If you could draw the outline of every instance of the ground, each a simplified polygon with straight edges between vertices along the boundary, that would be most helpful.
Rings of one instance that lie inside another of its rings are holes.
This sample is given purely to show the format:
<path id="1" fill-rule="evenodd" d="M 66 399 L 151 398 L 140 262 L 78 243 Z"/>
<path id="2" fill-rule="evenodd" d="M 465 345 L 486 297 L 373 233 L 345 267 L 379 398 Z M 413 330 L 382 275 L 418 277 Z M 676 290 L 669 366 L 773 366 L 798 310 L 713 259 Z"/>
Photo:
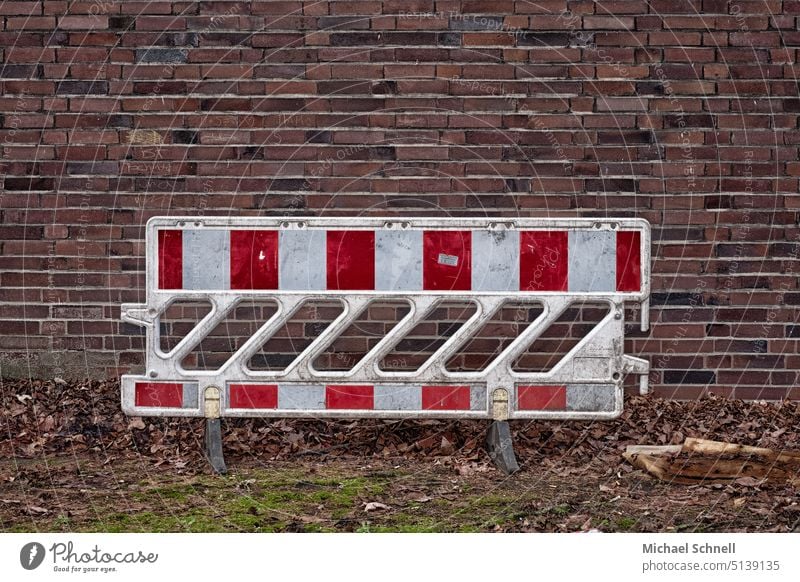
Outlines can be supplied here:
<path id="1" fill-rule="evenodd" d="M 104 531 L 123 532 L 278 531 L 435 532 L 471 531 L 800 531 L 800 493 L 789 486 L 764 486 L 745 478 L 730 484 L 678 485 L 659 481 L 627 464 L 620 455 L 626 444 L 662 444 L 693 436 L 775 447 L 800 448 L 800 407 L 794 403 L 752 403 L 714 398 L 688 404 L 647 398 L 631 398 L 622 419 L 610 422 L 513 422 L 521 472 L 507 478 L 493 468 L 481 446 L 487 423 L 443 421 L 299 421 L 237 420 L 224 425 L 229 475 L 212 475 L 200 452 L 201 421 L 130 419 L 119 414 L 114 384 L 3 383 L 4 416 L 0 418 L 0 531 Z"/>

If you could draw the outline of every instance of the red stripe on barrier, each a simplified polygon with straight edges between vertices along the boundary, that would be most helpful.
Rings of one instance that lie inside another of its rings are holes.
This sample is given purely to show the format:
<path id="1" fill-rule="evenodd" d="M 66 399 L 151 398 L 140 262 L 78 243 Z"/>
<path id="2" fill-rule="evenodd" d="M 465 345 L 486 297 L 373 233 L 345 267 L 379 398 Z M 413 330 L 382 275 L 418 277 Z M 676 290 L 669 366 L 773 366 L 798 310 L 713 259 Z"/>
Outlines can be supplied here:
<path id="1" fill-rule="evenodd" d="M 230 234 L 230 275 L 231 289 L 243 290 L 260 289 L 278 289 L 278 232 L 265 230 L 233 230 Z"/>
<path id="2" fill-rule="evenodd" d="M 182 230 L 158 230 L 158 289 L 181 289 L 183 284 L 182 272 L 183 255 L 182 234 Z"/>
<path id="3" fill-rule="evenodd" d="M 327 231 L 327 288 L 331 290 L 374 290 L 375 268 L 374 252 L 375 248 L 375 237 L 373 231 Z"/>
<path id="4" fill-rule="evenodd" d="M 276 409 L 278 406 L 278 386 L 269 384 L 229 384 L 229 408 L 252 409 Z"/>
<path id="5" fill-rule="evenodd" d="M 638 231 L 618 231 L 616 239 L 616 290 L 620 292 L 629 291 L 641 291 L 641 233 Z"/>
<path id="6" fill-rule="evenodd" d="M 566 386 L 517 386 L 517 410 L 566 410 Z"/>
<path id="7" fill-rule="evenodd" d="M 520 235 L 520 290 L 527 291 L 568 291 L 568 233 L 564 231 L 522 231 Z"/>
<path id="8" fill-rule="evenodd" d="M 326 409 L 347 409 L 370 410 L 374 408 L 374 393 L 373 386 L 369 385 L 328 385 L 326 388 Z"/>
<path id="9" fill-rule="evenodd" d="M 424 231 L 423 236 L 423 290 L 471 290 L 471 231 Z"/>
<path id="10" fill-rule="evenodd" d="M 149 382 L 137 382 L 135 385 L 135 406 L 140 407 L 159 407 L 178 408 L 182 407 L 183 399 L 183 383 Z"/>
<path id="11" fill-rule="evenodd" d="M 424 410 L 470 410 L 470 386 L 422 386 L 422 406 Z"/>

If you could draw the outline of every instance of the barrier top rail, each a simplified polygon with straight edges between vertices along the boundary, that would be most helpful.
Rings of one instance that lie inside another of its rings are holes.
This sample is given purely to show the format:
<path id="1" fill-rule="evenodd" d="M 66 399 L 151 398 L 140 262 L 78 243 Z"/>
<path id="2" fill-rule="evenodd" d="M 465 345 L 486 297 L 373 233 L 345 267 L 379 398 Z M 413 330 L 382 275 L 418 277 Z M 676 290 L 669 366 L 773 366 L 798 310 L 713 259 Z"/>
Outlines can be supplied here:
<path id="1" fill-rule="evenodd" d="M 401 295 L 413 294 L 475 295 L 547 293 L 608 297 L 644 303 L 649 295 L 650 265 L 650 225 L 642 219 L 436 218 L 394 219 L 372 218 L 312 218 L 157 217 L 147 224 L 147 293 L 191 294 L 202 291 L 281 294 L 308 293 L 323 295 L 360 294 Z"/>

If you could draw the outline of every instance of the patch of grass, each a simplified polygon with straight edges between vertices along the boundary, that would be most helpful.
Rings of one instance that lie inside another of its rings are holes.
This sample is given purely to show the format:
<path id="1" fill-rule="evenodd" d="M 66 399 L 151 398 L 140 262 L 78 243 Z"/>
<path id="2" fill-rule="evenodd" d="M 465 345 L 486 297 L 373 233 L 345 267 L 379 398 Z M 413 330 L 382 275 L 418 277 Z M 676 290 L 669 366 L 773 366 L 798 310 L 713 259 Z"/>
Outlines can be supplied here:
<path id="1" fill-rule="evenodd" d="M 361 511 L 361 502 L 385 494 L 389 481 L 397 477 L 395 473 L 377 474 L 366 476 L 317 475 L 299 471 L 272 471 L 268 469 L 255 469 L 233 476 L 197 476 L 185 478 L 179 483 L 149 480 L 138 483 L 138 490 L 130 492 L 129 496 L 134 506 L 143 508 L 123 511 L 109 503 L 107 507 L 95 506 L 94 516 L 74 521 L 63 515 L 48 522 L 43 528 L 50 531 L 169 532 L 212 532 L 235 531 L 269 532 L 292 531 L 337 531 L 337 522 Z"/>
<path id="2" fill-rule="evenodd" d="M 560 504 L 549 508 L 548 512 L 558 516 L 566 516 L 572 513 L 572 507 L 568 504 Z"/>

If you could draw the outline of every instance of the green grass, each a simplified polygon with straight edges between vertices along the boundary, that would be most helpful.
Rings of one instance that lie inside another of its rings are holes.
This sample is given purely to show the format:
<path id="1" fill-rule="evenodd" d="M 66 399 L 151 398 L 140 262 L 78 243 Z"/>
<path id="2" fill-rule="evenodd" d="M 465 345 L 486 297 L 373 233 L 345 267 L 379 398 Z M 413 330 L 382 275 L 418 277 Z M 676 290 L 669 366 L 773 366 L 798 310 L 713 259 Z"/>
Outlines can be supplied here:
<path id="1" fill-rule="evenodd" d="M 321 468 L 266 468 L 246 469 L 229 476 L 208 475 L 180 476 L 172 474 L 155 475 L 112 494 L 98 486 L 91 496 L 80 501 L 84 511 L 73 513 L 62 512 L 38 516 L 10 526 L 6 531 L 107 532 L 311 532 L 345 531 L 368 532 L 478 532 L 518 526 L 528 518 L 560 522 L 577 510 L 568 503 L 540 504 L 541 493 L 528 489 L 494 487 L 490 492 L 481 492 L 479 487 L 450 489 L 446 481 L 420 482 L 417 474 L 398 471 L 367 472 L 326 466 Z M 604 525 L 604 529 L 630 530 L 636 524 L 632 518 L 621 518 L 614 523 Z M 390 508 L 366 512 L 365 504 L 372 501 L 386 503 Z"/>
<path id="2" fill-rule="evenodd" d="M 140 481 L 128 496 L 133 507 L 125 512 L 113 506 L 113 499 L 109 499 L 108 507 L 102 507 L 99 498 L 92 499 L 92 515 L 79 519 L 61 515 L 44 522 L 37 520 L 40 529 L 49 531 L 118 532 L 214 532 L 237 531 L 269 532 L 292 531 L 337 531 L 336 522 L 362 512 L 364 500 L 372 500 L 385 493 L 387 482 L 397 477 L 395 473 L 341 477 L 326 475 L 310 476 L 299 471 L 253 470 L 239 476 L 194 476 L 180 483 L 165 484 L 151 481 Z M 21 531 L 30 531 L 30 526 L 19 525 Z"/>

